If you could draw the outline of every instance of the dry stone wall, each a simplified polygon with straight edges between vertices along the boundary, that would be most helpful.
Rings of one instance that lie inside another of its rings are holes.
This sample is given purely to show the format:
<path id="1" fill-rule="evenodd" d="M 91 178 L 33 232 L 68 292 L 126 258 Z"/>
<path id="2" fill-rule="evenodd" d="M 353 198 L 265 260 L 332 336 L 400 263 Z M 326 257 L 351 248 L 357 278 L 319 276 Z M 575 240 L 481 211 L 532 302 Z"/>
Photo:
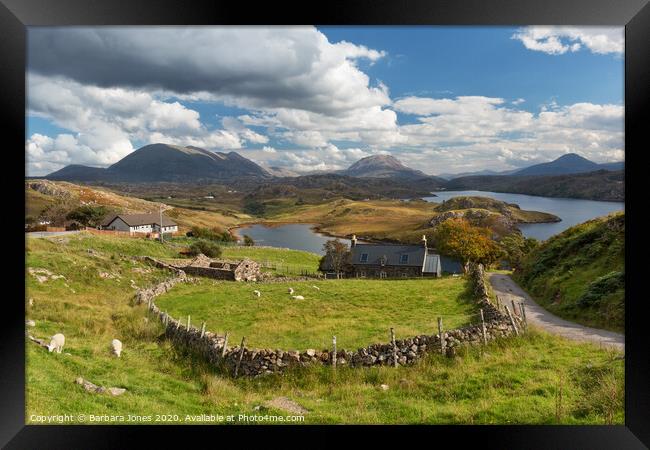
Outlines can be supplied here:
<path id="1" fill-rule="evenodd" d="M 228 346 L 227 338 L 199 328 L 191 323 L 188 329 L 187 320 L 175 319 L 155 305 L 155 297 L 170 290 L 176 283 L 189 281 L 186 274 L 179 269 L 154 260 L 157 266 L 174 271 L 174 277 L 151 288 L 138 290 L 135 300 L 139 303 L 146 303 L 152 314 L 156 315 L 165 327 L 165 335 L 174 345 L 199 355 L 210 363 L 225 369 L 227 373 L 248 376 L 255 376 L 283 371 L 292 367 L 314 365 L 312 364 L 333 365 L 334 353 L 331 349 L 296 351 L 288 351 L 276 349 L 262 349 L 236 346 Z M 382 365 L 406 366 L 413 364 L 429 352 L 444 352 L 449 356 L 453 355 L 458 347 L 464 345 L 480 345 L 484 342 L 511 335 L 515 332 L 510 317 L 497 309 L 490 300 L 484 270 L 481 265 L 471 265 L 468 274 L 472 283 L 478 306 L 482 308 L 485 321 L 485 338 L 483 334 L 483 326 L 481 322 L 460 328 L 443 332 L 442 337 L 437 334 L 431 335 L 421 335 L 405 339 L 395 340 L 395 346 L 391 343 L 376 343 L 355 351 L 339 350 L 336 354 L 336 365 L 356 367 Z M 521 330 L 522 321 L 518 316 L 512 316 L 516 327 Z"/>

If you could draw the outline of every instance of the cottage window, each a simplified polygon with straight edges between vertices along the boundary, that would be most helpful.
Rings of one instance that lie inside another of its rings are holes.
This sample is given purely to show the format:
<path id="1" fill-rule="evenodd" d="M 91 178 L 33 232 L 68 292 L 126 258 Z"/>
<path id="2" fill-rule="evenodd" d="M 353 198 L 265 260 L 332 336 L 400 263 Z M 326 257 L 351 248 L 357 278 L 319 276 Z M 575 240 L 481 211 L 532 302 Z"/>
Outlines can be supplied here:
<path id="1" fill-rule="evenodd" d="M 404 254 L 400 256 L 400 263 L 404 264 L 408 263 L 408 254 Z"/>
<path id="2" fill-rule="evenodd" d="M 360 262 L 367 262 L 368 260 L 368 253 L 362 253 L 360 256 Z"/>

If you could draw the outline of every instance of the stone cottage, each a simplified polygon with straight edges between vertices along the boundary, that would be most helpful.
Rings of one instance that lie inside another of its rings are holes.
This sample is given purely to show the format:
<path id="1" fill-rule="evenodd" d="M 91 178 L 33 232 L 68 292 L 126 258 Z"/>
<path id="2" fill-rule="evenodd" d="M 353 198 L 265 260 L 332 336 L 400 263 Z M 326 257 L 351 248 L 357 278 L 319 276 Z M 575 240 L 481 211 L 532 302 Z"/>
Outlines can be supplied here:
<path id="1" fill-rule="evenodd" d="M 441 256 L 428 249 L 426 235 L 422 239 L 422 245 L 378 244 L 357 244 L 357 239 L 354 235 L 351 240 L 350 258 L 344 270 L 346 277 L 369 278 L 395 278 L 418 277 L 440 277 L 443 271 Z M 328 274 L 334 274 L 331 262 L 327 257 L 323 260 L 320 270 Z"/>

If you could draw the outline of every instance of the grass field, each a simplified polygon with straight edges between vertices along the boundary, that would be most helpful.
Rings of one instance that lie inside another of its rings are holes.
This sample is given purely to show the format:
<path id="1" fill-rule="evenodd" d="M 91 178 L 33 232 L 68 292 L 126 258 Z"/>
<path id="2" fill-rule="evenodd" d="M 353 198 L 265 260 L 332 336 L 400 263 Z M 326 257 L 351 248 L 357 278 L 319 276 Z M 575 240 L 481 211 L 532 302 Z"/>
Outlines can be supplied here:
<path id="1" fill-rule="evenodd" d="M 442 317 L 445 327 L 451 329 L 479 319 L 467 283 L 463 278 L 449 278 L 440 279 L 406 280 L 332 280 L 312 282 L 266 283 L 248 284 L 204 281 L 200 284 L 179 286 L 156 300 L 157 305 L 177 318 L 190 316 L 195 323 L 206 322 L 211 331 L 229 332 L 233 342 L 238 342 L 245 335 L 250 346 L 261 348 L 275 348 L 303 350 L 307 348 L 323 349 L 331 346 L 332 336 L 336 334 L 339 348 L 354 349 L 377 342 L 389 342 L 389 328 L 394 327 L 397 338 L 437 332 L 437 317 Z M 295 290 L 295 295 L 303 295 L 305 300 L 294 300 L 288 293 L 289 286 Z M 262 292 L 260 299 L 253 295 L 254 288 Z"/>
<path id="2" fill-rule="evenodd" d="M 267 247 L 251 247 L 219 243 L 222 251 L 221 258 L 229 260 L 240 260 L 246 258 L 259 262 L 262 266 L 264 270 L 275 273 L 278 275 L 300 275 L 304 273 L 316 274 L 318 270 L 321 255 L 304 251 L 283 249 Z M 179 251 L 184 247 L 188 247 L 197 239 L 184 237 L 172 238 L 170 245 L 175 245 Z"/>
<path id="3" fill-rule="evenodd" d="M 483 349 L 461 350 L 459 358 L 452 360 L 433 354 L 412 367 L 395 369 L 388 367 L 331 370 L 327 367 L 315 367 L 257 379 L 231 379 L 187 355 L 177 353 L 162 336 L 162 325 L 148 318 L 143 305 L 134 306 L 131 279 L 140 287 L 169 276 L 164 272 L 129 259 L 132 254 L 174 258 L 177 250 L 152 241 L 104 236 L 81 235 L 28 240 L 27 268 L 42 268 L 66 277 L 39 282 L 34 276 L 26 274 L 27 295 L 35 300 L 33 306 L 26 305 L 26 317 L 37 322 L 28 332 L 41 339 L 62 331 L 67 339 L 63 354 L 51 353 L 26 340 L 27 423 L 39 423 L 32 415 L 86 414 L 101 415 L 172 415 L 173 422 L 183 422 L 186 414 L 290 414 L 278 409 L 253 409 L 278 396 L 286 396 L 308 409 L 304 423 L 478 423 L 585 424 L 624 423 L 623 402 L 624 362 L 609 351 L 535 332 L 521 338 L 496 342 Z M 73 381 L 80 376 L 99 385 L 127 388 L 127 392 L 118 397 L 88 393 Z M 114 337 L 125 343 L 121 359 L 110 355 L 109 344 Z M 101 278 L 100 271 L 122 278 Z M 272 326 L 284 326 L 280 317 Z M 388 391 L 380 389 L 381 384 L 389 385 Z M 558 406 L 559 390 L 563 400 Z"/>

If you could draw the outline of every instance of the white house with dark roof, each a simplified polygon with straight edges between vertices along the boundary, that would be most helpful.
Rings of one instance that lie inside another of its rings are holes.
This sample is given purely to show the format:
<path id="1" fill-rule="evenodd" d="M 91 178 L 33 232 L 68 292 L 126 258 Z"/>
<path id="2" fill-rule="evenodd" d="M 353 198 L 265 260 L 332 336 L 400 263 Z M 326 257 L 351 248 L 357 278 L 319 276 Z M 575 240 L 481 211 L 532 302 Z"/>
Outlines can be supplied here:
<path id="1" fill-rule="evenodd" d="M 162 215 L 162 225 L 161 222 L 161 215 L 158 213 L 145 213 L 143 214 L 120 214 L 109 217 L 102 225 L 102 229 L 128 232 L 131 233 L 145 233 L 160 232 L 162 228 L 162 233 L 173 233 L 178 231 L 178 227 L 176 223 L 164 215 Z"/>

